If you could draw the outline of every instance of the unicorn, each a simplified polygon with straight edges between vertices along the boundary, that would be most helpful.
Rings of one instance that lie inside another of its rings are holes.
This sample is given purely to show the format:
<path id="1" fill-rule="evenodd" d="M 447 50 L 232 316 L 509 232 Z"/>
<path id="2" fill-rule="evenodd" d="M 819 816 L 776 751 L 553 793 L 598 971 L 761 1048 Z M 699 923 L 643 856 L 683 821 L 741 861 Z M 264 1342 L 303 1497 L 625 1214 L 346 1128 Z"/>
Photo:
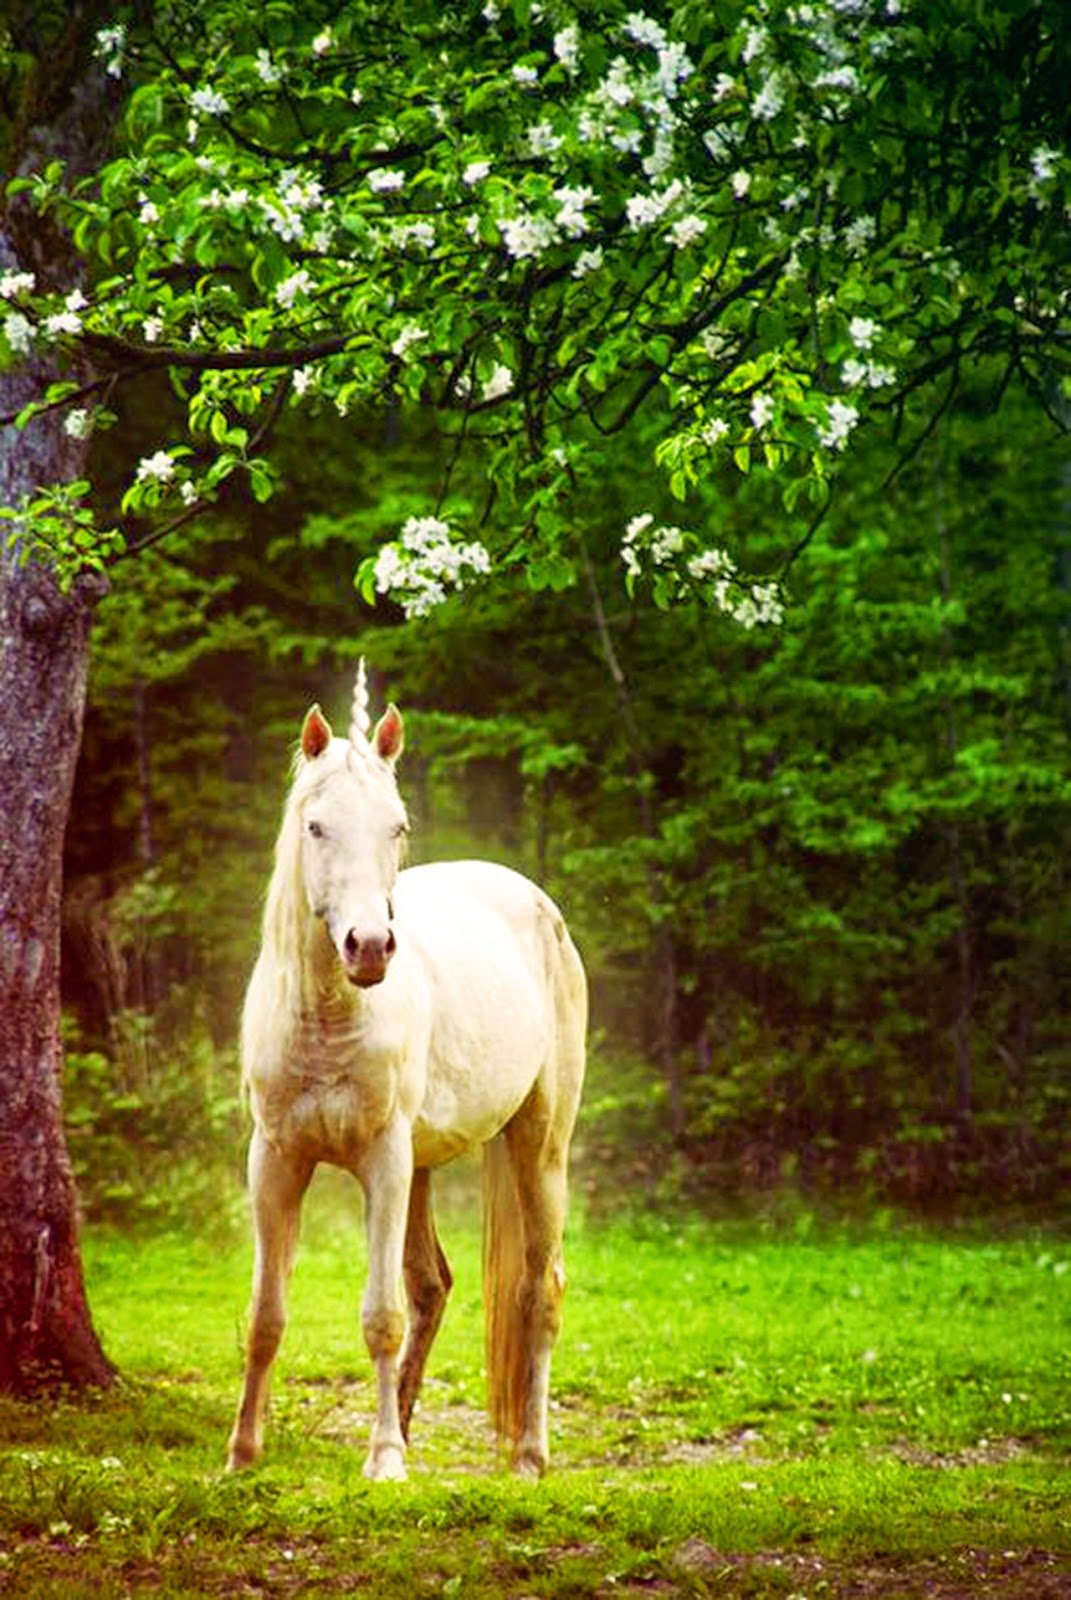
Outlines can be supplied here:
<path id="1" fill-rule="evenodd" d="M 227 1456 L 230 1469 L 245 1467 L 261 1454 L 271 1368 L 286 1325 L 286 1286 L 294 1260 L 302 1200 L 316 1165 L 327 1162 L 353 1173 L 364 1190 L 368 1261 L 361 1325 L 376 1377 L 377 1405 L 364 1472 L 372 1480 L 403 1479 L 413 1409 L 452 1281 L 432 1215 L 433 1172 L 465 1151 L 483 1148 L 484 1282 L 489 1414 L 517 1474 L 538 1478 L 549 1463 L 548 1406 L 551 1354 L 561 1325 L 568 1155 L 584 1074 L 587 997 L 585 971 L 558 907 L 534 883 L 504 867 L 475 859 L 402 868 L 409 823 L 394 774 L 404 743 L 403 719 L 391 703 L 372 729 L 364 660 L 357 671 L 348 736 L 337 737 L 317 704 L 305 716 L 265 905 L 261 947 L 245 998 L 241 1035 L 243 1081 L 254 1120 L 247 1162 L 255 1252 L 244 1383 Z"/>

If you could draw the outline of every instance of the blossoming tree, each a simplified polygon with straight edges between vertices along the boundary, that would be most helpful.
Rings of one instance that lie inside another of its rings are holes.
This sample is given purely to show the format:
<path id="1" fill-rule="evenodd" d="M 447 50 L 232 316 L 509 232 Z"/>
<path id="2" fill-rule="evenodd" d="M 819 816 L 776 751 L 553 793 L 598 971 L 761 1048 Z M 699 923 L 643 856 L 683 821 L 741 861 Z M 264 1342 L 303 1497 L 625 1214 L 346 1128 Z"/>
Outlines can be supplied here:
<path id="1" fill-rule="evenodd" d="M 95 29 L 95 70 L 125 102 L 109 161 L 80 177 L 59 151 L 28 160 L 7 189 L 8 216 L 33 212 L 50 237 L 71 240 L 67 256 L 28 248 L 26 228 L 8 227 L 0 277 L 0 355 L 10 373 L 38 373 L 2 389 L 21 438 L 60 437 L 70 459 L 9 493 L 13 561 L 57 598 L 41 628 L 84 626 L 90 575 L 108 573 L 243 481 L 257 500 L 272 494 L 271 431 L 285 408 L 418 404 L 436 408 L 444 431 L 486 467 L 487 501 L 470 527 L 447 472 L 436 504 L 394 531 L 356 577 L 364 596 L 389 591 L 415 618 L 460 585 L 517 564 L 537 586 L 569 583 L 581 559 L 568 512 L 578 482 L 599 480 L 602 440 L 653 414 L 658 445 L 622 538 L 623 579 L 663 604 L 697 594 L 749 627 L 777 621 L 782 605 L 777 570 L 760 572 L 704 521 L 704 484 L 717 474 L 776 473 L 785 509 L 785 561 L 804 545 L 856 430 L 876 420 L 903 425 L 906 451 L 920 395 L 937 418 L 965 366 L 987 359 L 1001 387 L 1025 381 L 1060 415 L 1068 367 L 1065 229 L 1071 170 L 1064 148 L 1068 46 L 1062 0 L 707 0 L 638 8 L 611 0 L 580 8 L 559 1 L 442 5 L 426 0 L 278 0 L 254 9 L 233 0 L 173 0 Z M 114 396 L 163 371 L 182 399 L 185 424 L 131 464 L 121 506 L 100 506 L 76 466 L 93 433 L 110 425 Z M 659 472 L 682 508 L 671 526 L 653 514 L 643 485 Z M 28 1045 L 13 1072 L 33 1075 L 40 1059 Z"/>

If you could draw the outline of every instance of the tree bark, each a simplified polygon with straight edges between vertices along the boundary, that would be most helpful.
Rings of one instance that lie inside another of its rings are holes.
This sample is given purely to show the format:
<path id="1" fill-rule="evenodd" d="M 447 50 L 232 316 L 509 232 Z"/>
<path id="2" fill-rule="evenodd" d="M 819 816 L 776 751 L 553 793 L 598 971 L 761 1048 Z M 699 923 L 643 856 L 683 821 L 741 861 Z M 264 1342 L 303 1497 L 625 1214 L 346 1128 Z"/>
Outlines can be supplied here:
<path id="1" fill-rule="evenodd" d="M 6 551 L 0 558 L 0 1088 L 0 1390 L 26 1393 L 47 1383 L 107 1384 L 112 1374 L 90 1322 L 79 1255 L 75 1195 L 62 1122 L 59 957 L 63 842 L 82 728 L 92 594 L 84 583 L 62 596 L 47 573 L 31 561 L 19 566 Z M 54 424 L 39 422 L 24 437 L 0 431 L 0 503 L 10 507 L 38 483 L 70 477 L 77 453 Z M 9 410 L 14 391 L 34 382 L 31 374 L 0 377 L 0 409 Z"/>
<path id="2" fill-rule="evenodd" d="M 8 522 L 0 539 L 0 1391 L 25 1395 L 57 1384 L 72 1388 L 108 1385 L 115 1373 L 100 1346 L 87 1305 L 79 1247 L 76 1200 L 62 1119 L 59 960 L 63 842 L 82 730 L 92 608 L 101 586 L 83 580 L 63 594 L 45 569 L 11 541 Z M 9 23 L 37 63 L 23 85 L 24 99 L 6 130 L 10 151 L 23 171 L 57 155 L 77 171 L 91 167 L 107 129 L 107 93 L 99 72 L 86 70 L 95 22 L 92 5 L 63 14 L 19 5 Z M 24 429 L 0 428 L 0 505 L 15 509 L 36 487 L 81 476 L 87 447 L 67 435 L 56 413 Z M 0 215 L 0 269 L 32 270 L 51 287 L 62 289 L 75 282 L 76 262 L 68 242 L 15 205 Z M 40 394 L 60 374 L 52 358 L 42 356 L 0 374 L 0 415 L 13 412 Z M 62 30 L 54 39 L 47 30 L 54 16 Z"/>

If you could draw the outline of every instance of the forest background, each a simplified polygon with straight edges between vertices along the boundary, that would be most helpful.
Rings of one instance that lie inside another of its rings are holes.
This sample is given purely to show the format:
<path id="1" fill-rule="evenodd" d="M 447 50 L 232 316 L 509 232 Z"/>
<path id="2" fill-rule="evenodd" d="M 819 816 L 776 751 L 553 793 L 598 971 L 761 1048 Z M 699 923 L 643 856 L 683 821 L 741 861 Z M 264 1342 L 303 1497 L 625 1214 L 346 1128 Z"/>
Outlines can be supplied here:
<path id="1" fill-rule="evenodd" d="M 314 698 L 344 718 L 357 653 L 368 656 L 377 695 L 399 701 L 409 725 L 402 786 L 414 819 L 414 860 L 479 852 L 534 874 L 562 902 L 593 979 L 595 1064 L 584 1129 L 592 1196 L 718 1200 L 783 1191 L 935 1206 L 1050 1201 L 1058 1195 L 1068 1090 L 1068 737 L 1071 712 L 1071 497 L 1066 446 L 1023 401 L 994 417 L 967 394 L 890 486 L 891 454 L 881 440 L 855 453 L 839 503 L 791 574 L 784 625 L 750 631 L 698 604 L 663 611 L 627 594 L 620 547 L 638 444 L 627 434 L 597 496 L 574 511 L 590 561 L 578 587 L 534 589 L 522 576 L 472 588 L 417 621 L 354 595 L 353 571 L 435 484 L 444 447 L 415 408 L 377 416 L 303 418 L 280 438 L 281 493 L 266 506 L 243 499 L 138 561 L 122 590 L 101 605 L 86 735 L 67 844 L 64 981 L 71 1022 L 68 1093 L 72 1148 L 90 1213 L 118 1217 L 187 1207 L 192 1184 L 212 1208 L 239 1144 L 234 1031 L 298 720 Z M 718 523 L 758 553 L 777 509 L 768 487 L 737 476 L 718 499 Z M 137 445 L 137 416 L 121 426 L 124 452 Z M 105 435 L 93 471 L 111 471 Z"/>
<path id="2" fill-rule="evenodd" d="M 208 1206 L 240 1142 L 233 1040 L 294 733 L 311 699 L 342 709 L 359 653 L 409 722 L 404 782 L 420 859 L 478 851 L 530 871 L 560 899 L 592 973 L 595 1067 L 585 1122 L 593 1195 L 720 1197 L 788 1190 L 930 1205 L 1054 1200 L 1068 1097 L 1067 829 L 1071 794 L 1071 486 L 1066 425 L 1065 41 L 1046 4 L 869 7 L 847 0 L 820 14 L 795 6 L 584 16 L 522 4 L 441 18 L 326 5 L 311 19 L 277 3 L 256 26 L 224 4 L 95 17 L 94 71 L 124 100 L 123 155 L 79 186 L 29 142 L 8 219 L 14 250 L 45 269 L 4 273 L 8 356 L 53 350 L 18 420 L 85 478 L 41 493 L 10 548 L 14 571 L 112 572 L 96 618 L 89 712 L 66 845 L 64 966 L 70 1142 L 90 1215 L 166 1212 L 200 1183 Z M 433 508 L 456 577 L 477 547 L 450 545 L 453 527 L 480 534 L 495 574 L 436 606 L 415 605 L 396 535 Z M 9 80 L 38 117 L 34 72 L 16 50 Z M 455 52 L 460 76 L 436 75 L 429 37 Z M 51 224 L 20 222 L 20 191 Z"/>

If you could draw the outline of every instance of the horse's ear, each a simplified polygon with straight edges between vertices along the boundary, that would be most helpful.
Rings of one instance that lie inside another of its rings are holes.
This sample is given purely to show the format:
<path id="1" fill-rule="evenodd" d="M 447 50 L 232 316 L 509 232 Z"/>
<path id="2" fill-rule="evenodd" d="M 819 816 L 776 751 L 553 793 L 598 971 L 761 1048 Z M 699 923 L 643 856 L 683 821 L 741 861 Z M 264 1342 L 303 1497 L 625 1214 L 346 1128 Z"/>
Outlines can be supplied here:
<path id="1" fill-rule="evenodd" d="M 377 755 L 388 765 L 393 766 L 402 752 L 404 745 L 404 726 L 402 717 L 396 706 L 392 703 L 388 707 L 377 724 L 372 739 L 372 745 Z"/>
<path id="2" fill-rule="evenodd" d="M 301 750 L 306 759 L 312 760 L 321 755 L 331 742 L 332 731 L 318 704 L 314 704 L 305 717 L 301 737 Z"/>

